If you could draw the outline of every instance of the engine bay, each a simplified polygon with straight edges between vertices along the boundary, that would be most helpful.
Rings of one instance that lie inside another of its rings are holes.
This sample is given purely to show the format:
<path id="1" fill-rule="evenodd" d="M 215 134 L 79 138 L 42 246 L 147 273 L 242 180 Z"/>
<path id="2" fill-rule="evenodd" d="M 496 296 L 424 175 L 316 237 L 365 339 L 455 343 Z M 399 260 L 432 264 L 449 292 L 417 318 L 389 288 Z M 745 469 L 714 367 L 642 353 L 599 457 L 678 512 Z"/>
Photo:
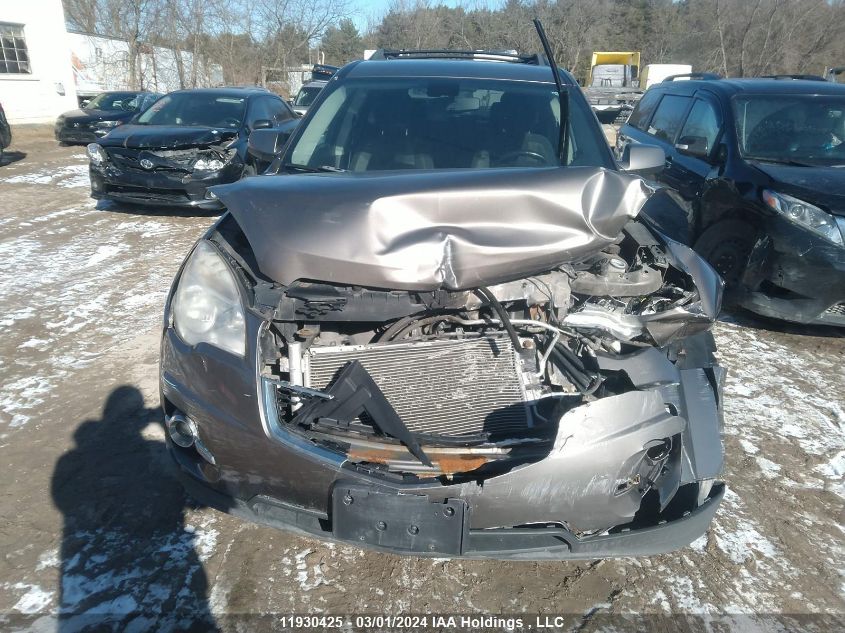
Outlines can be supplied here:
<path id="1" fill-rule="evenodd" d="M 386 290 L 301 280 L 286 286 L 263 280 L 252 271 L 243 250 L 234 263 L 254 280 L 254 302 L 272 308 L 272 318 L 260 341 L 261 377 L 274 383 L 279 419 L 292 430 L 366 468 L 409 477 L 480 478 L 547 457 L 559 433 L 558 423 L 566 413 L 582 405 L 637 390 L 633 380 L 613 363 L 651 348 L 672 360 L 675 339 L 708 329 L 715 315 L 703 306 L 694 278 L 670 243 L 662 243 L 643 223 L 630 222 L 619 238 L 600 252 L 536 275 L 475 289 L 422 291 Z M 234 222 L 219 227 L 221 241 L 233 256 L 245 241 Z M 657 465 L 672 451 L 672 437 L 653 449 Z"/>

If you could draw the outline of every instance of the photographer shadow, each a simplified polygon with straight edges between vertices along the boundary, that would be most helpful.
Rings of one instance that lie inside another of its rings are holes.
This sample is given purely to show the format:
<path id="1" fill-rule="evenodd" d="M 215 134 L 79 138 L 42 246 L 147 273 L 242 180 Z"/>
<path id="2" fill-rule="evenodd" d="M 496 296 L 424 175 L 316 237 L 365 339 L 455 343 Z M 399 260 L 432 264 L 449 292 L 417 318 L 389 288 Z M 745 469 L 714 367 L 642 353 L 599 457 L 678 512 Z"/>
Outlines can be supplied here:
<path id="1" fill-rule="evenodd" d="M 102 630 L 150 630 L 211 631 L 217 629 L 207 602 L 208 581 L 201 561 L 212 531 L 186 524 L 186 511 L 197 508 L 187 498 L 172 471 L 163 441 L 145 438 L 143 432 L 150 424 L 164 425 L 161 410 L 145 408 L 142 393 L 130 385 L 114 389 L 107 399 L 101 419 L 83 421 L 74 433 L 75 446 L 58 460 L 53 474 L 51 490 L 55 506 L 63 513 L 64 527 L 61 547 L 59 631 Z"/>

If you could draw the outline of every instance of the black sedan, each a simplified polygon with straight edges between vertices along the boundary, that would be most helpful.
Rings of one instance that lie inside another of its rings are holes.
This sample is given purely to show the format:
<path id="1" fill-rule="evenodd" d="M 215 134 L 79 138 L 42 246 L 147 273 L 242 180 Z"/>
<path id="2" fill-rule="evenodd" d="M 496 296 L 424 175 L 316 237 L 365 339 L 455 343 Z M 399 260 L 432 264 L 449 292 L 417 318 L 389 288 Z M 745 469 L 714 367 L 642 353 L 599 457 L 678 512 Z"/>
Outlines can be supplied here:
<path id="1" fill-rule="evenodd" d="M 104 136 L 113 128 L 127 122 L 133 117 L 142 112 L 158 99 L 161 95 L 156 93 L 132 91 L 122 91 L 118 92 L 105 92 L 98 95 L 86 104 L 83 108 L 66 112 L 58 117 L 55 126 L 55 137 L 60 143 L 71 144 L 86 144 L 95 141 Z"/>
<path id="2" fill-rule="evenodd" d="M 222 88 L 179 91 L 167 94 L 129 124 L 120 126 L 99 141 L 88 146 L 92 196 L 97 199 L 113 199 L 131 203 L 197 207 L 207 209 L 220 208 L 220 202 L 207 189 L 213 185 L 230 183 L 257 172 L 262 165 L 248 155 L 247 143 L 250 132 L 255 129 L 293 130 L 298 120 L 289 106 L 278 96 L 260 88 Z"/>

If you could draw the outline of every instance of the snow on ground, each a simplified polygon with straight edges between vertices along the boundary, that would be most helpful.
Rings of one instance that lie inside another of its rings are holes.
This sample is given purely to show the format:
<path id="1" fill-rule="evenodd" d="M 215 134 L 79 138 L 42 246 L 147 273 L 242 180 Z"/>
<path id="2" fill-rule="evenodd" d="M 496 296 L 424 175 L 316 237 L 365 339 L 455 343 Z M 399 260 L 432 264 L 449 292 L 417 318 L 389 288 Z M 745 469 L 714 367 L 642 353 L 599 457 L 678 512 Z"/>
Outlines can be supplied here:
<path id="1" fill-rule="evenodd" d="M 87 365 L 110 348 L 150 327 L 159 317 L 172 276 L 188 249 L 212 218 L 186 218 L 166 215 L 146 217 L 128 213 L 78 196 L 68 197 L 69 206 L 43 213 L 38 209 L 1 218 L 14 239 L 0 240 L 0 305 L 5 306 L 0 319 L 0 335 L 11 349 L 35 351 L 5 360 L 4 380 L 0 388 L 0 427 L 25 427 L 38 407 L 51 406 L 53 388 L 71 375 L 74 369 Z M 88 187 L 87 164 L 75 164 L 52 170 L 42 170 L 16 175 L 0 181 L 11 184 L 84 186 Z M 194 226 L 190 231 L 181 230 L 186 222 Z M 150 263 L 139 273 L 139 261 Z M 104 339 L 112 340 L 107 348 L 100 343 Z"/>
<path id="2" fill-rule="evenodd" d="M 0 613 L 43 616 L 39 630 L 56 630 L 56 618 L 74 614 L 62 623 L 62 632 L 86 627 L 85 614 L 109 613 L 122 631 L 179 630 L 184 609 L 220 619 L 227 613 L 269 611 L 342 613 L 364 608 L 372 613 L 439 611 L 488 612 L 564 612 L 583 615 L 585 621 L 600 613 L 693 613 L 729 618 L 726 622 L 765 629 L 764 613 L 845 613 L 845 568 L 843 500 L 845 496 L 845 343 L 841 335 L 776 331 L 746 318 L 724 318 L 715 328 L 720 358 L 729 371 L 725 394 L 726 497 L 709 533 L 681 552 L 648 558 L 579 563 L 544 563 L 402 558 L 298 537 L 183 504 L 182 494 L 149 474 L 162 472 L 161 430 L 148 412 L 141 444 L 150 457 L 111 448 L 92 472 L 92 516 L 74 527 L 86 513 L 54 508 L 47 499 L 56 494 L 56 465 L 78 449 L 86 421 L 64 414 L 67 401 L 102 377 L 127 382 L 135 362 L 155 363 L 155 343 L 140 351 L 130 347 L 140 332 L 155 342 L 163 301 L 173 274 L 192 243 L 214 219 L 98 206 L 88 199 L 84 154 L 56 150 L 65 164 L 57 168 L 17 163 L 0 184 L 15 195 L 0 213 L 0 449 L 4 457 L 5 527 L 0 532 Z M 128 503 L 109 488 L 123 477 L 140 485 L 126 514 L 114 511 Z M 124 366 L 104 362 L 105 355 L 126 355 Z M 154 530 L 143 521 L 170 512 Z M 0 615 L 0 628 L 12 629 L 8 615 Z M 97 410 L 103 402 L 92 402 L 86 410 Z"/>
<path id="3" fill-rule="evenodd" d="M 155 628 L 159 631 L 181 631 L 186 617 L 202 617 L 202 613 L 196 613 L 196 589 L 205 590 L 202 564 L 215 549 L 218 534 L 214 526 L 214 515 L 198 516 L 198 523 L 187 525 L 180 531 L 152 535 L 144 544 L 132 543 L 133 536 L 118 529 L 100 529 L 76 532 L 68 537 L 70 541 L 83 543 L 70 559 L 59 562 L 55 552 L 43 554 L 47 558 L 40 568 L 54 567 L 61 572 L 61 583 L 56 591 L 23 582 L 1 584 L 2 589 L 19 597 L 13 608 L 17 612 L 23 614 L 45 613 L 62 619 L 61 631 L 85 630 L 90 624 L 89 615 L 108 616 L 104 622 L 121 628 L 137 626 L 138 611 L 156 615 Z M 119 560 L 121 565 L 116 571 L 114 562 Z M 133 551 L 127 556 L 129 545 Z"/>
<path id="4" fill-rule="evenodd" d="M 58 186 L 70 188 L 88 187 L 90 182 L 87 162 L 83 164 L 72 164 L 54 170 L 48 169 L 7 177 L 0 180 L 0 184 L 29 184 Z"/>

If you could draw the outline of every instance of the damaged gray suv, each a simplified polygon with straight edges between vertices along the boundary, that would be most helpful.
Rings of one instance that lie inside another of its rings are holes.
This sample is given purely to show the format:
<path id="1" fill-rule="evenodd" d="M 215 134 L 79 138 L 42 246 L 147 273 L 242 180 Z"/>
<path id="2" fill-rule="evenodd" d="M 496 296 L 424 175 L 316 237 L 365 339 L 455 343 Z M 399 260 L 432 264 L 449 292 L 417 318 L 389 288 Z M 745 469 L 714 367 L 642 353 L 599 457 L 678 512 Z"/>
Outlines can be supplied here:
<path id="1" fill-rule="evenodd" d="M 637 173 L 652 172 L 664 163 L 662 150 L 635 145 L 618 165 L 573 77 L 561 70 L 559 87 L 545 57 L 451 52 L 382 52 L 367 61 L 350 63 L 335 74 L 291 137 L 276 136 L 266 145 L 281 149 L 265 175 L 212 189 L 228 210 L 187 256 L 167 300 L 161 351 L 161 390 L 171 454 L 189 492 L 204 503 L 252 520 L 324 538 L 390 552 L 457 557 L 564 559 L 653 554 L 682 547 L 705 532 L 723 496 L 721 425 L 722 368 L 716 363 L 711 328 L 720 307 L 722 281 L 695 252 L 662 236 L 639 215 L 651 192 Z"/>

